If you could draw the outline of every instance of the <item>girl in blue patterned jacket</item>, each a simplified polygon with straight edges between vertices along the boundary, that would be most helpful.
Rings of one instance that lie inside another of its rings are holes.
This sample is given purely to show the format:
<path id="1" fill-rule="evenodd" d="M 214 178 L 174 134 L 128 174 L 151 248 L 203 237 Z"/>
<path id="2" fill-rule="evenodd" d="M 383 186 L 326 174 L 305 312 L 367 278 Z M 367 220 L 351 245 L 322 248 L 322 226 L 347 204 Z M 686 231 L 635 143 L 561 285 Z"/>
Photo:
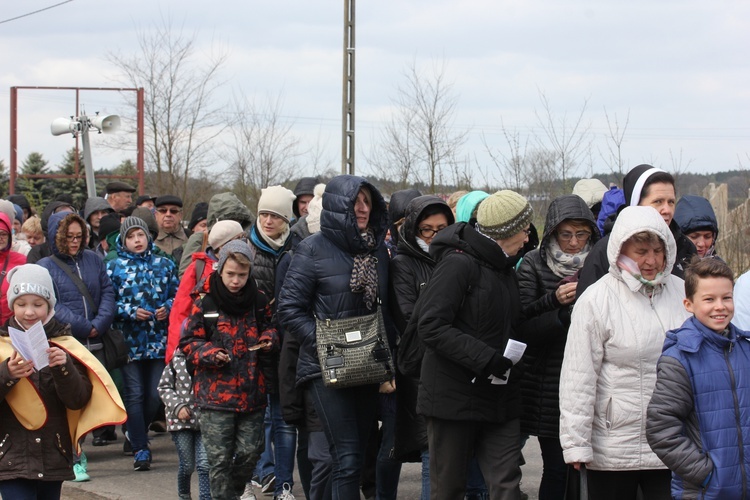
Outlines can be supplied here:
<path id="1" fill-rule="evenodd" d="M 159 406 L 158 384 L 164 365 L 168 319 L 174 297 L 179 284 L 175 264 L 168 258 L 154 254 L 152 241 L 146 223 L 138 217 L 128 217 L 122 223 L 119 236 L 116 241 L 117 258 L 107 262 L 107 272 L 112 281 L 116 299 L 115 327 L 122 329 L 130 348 L 129 363 L 121 368 L 124 385 L 124 400 L 128 416 L 128 434 L 134 453 L 134 470 L 139 471 L 149 470 L 152 456 L 148 446 L 147 429 Z"/>

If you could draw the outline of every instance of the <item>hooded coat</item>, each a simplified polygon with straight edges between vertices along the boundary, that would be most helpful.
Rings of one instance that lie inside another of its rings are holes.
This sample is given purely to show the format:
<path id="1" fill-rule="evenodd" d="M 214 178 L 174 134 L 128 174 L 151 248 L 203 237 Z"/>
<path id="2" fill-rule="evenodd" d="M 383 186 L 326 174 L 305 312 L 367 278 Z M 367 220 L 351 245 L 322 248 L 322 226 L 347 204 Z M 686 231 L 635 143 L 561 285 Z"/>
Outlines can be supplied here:
<path id="1" fill-rule="evenodd" d="M 563 279 L 552 272 L 547 263 L 547 254 L 550 240 L 555 237 L 556 228 L 566 220 L 586 221 L 592 233 L 588 243 L 592 246 L 600 239 L 594 216 L 584 200 L 575 194 L 557 197 L 550 205 L 547 213 L 544 233 L 539 247 L 524 256 L 517 273 L 522 306 L 527 317 L 540 317 L 542 327 L 522 339 L 528 345 L 524 357 L 525 370 L 521 385 L 523 406 L 522 433 L 545 437 L 557 437 L 559 433 L 559 393 L 560 373 L 570 320 L 570 306 L 561 306 L 557 299 L 555 292 Z"/>
<path id="2" fill-rule="evenodd" d="M 68 275 L 49 256 L 42 259 L 37 263 L 48 269 L 55 285 L 55 292 L 58 299 L 55 309 L 56 318 L 60 321 L 71 325 L 73 336 L 86 345 L 101 344 L 101 338 L 111 327 L 115 312 L 115 295 L 103 261 L 97 254 L 82 245 L 74 256 L 63 253 L 56 242 L 58 233 L 64 237 L 72 220 L 78 222 L 82 228 L 84 242 L 88 232 L 86 224 L 80 216 L 64 212 L 50 215 L 47 241 L 52 253 L 60 259 L 75 273 L 80 277 L 97 306 L 97 313 L 81 294 L 78 288 Z M 96 328 L 99 336 L 88 338 L 92 328 Z M 62 220 L 71 215 L 75 216 L 67 221 Z"/>
<path id="3" fill-rule="evenodd" d="M 388 254 L 383 241 L 388 228 L 388 216 L 384 199 L 377 189 L 362 177 L 342 175 L 334 178 L 326 186 L 321 217 L 321 231 L 300 242 L 296 249 L 279 296 L 277 311 L 278 317 L 286 332 L 295 337 L 300 344 L 299 359 L 297 365 L 297 385 L 321 376 L 316 343 L 316 319 L 338 319 L 372 314 L 365 304 L 363 294 L 351 292 L 350 283 L 355 254 L 372 253 L 377 259 L 378 294 L 391 345 L 394 341 L 388 306 Z M 374 231 L 376 244 L 371 250 L 358 229 L 354 208 L 358 193 L 362 187 L 368 188 L 372 196 L 372 207 L 368 225 Z"/>
<path id="4" fill-rule="evenodd" d="M 401 337 L 399 344 L 399 359 L 405 354 L 405 348 L 414 343 L 406 343 L 403 338 L 420 294 L 428 283 L 436 262 L 432 256 L 417 244 L 419 222 L 428 207 L 440 207 L 449 225 L 454 224 L 454 217 L 447 203 L 436 196 L 427 195 L 414 198 L 406 208 L 404 222 L 399 230 L 398 253 L 390 262 L 389 287 L 391 310 L 395 325 Z M 416 411 L 419 377 L 409 376 L 397 370 L 396 379 L 397 419 L 395 445 L 396 457 L 403 458 L 410 452 L 415 454 L 410 460 L 416 461 L 422 450 L 427 449 L 427 435 L 425 421 Z M 413 355 L 421 358 L 423 349 Z M 421 340 L 414 339 L 415 343 L 421 344 Z"/>
<path id="5" fill-rule="evenodd" d="M 388 212 L 391 225 L 390 230 L 391 242 L 394 246 L 398 245 L 399 238 L 398 229 L 396 225 L 406 214 L 407 207 L 412 200 L 422 195 L 417 189 L 407 189 L 405 190 L 397 191 L 392 194 L 388 207 Z"/>
<path id="6" fill-rule="evenodd" d="M 422 364 L 417 407 L 420 415 L 448 420 L 502 423 L 518 418 L 521 413 L 517 370 L 512 368 L 510 379 L 506 385 L 493 385 L 489 379 L 489 366 L 495 353 L 503 353 L 509 339 L 515 336 L 514 329 L 520 318 L 521 307 L 514 267 L 517 259 L 507 257 L 495 241 L 479 233 L 466 223 L 457 223 L 443 230 L 431 241 L 430 254 L 437 262 L 428 284 L 417 301 L 418 315 L 417 332 L 426 346 Z"/>
<path id="7" fill-rule="evenodd" d="M 294 189 L 293 192 L 296 198 L 293 202 L 293 212 L 297 220 L 299 220 L 301 216 L 299 209 L 299 197 L 302 195 L 314 195 L 314 188 L 319 182 L 318 178 L 312 177 L 304 177 L 299 180 Z"/>
<path id="8" fill-rule="evenodd" d="M 54 211 L 62 207 L 68 207 L 72 213 L 75 209 L 70 203 L 59 201 L 52 201 L 44 209 L 40 218 L 41 222 L 42 231 L 48 243 L 50 239 L 49 220 Z M 38 263 L 42 258 L 47 257 L 52 254 L 51 244 L 47 243 L 42 243 L 31 248 L 31 249 L 27 255 L 27 263 Z"/>
<path id="9" fill-rule="evenodd" d="M 89 224 L 89 218 L 94 212 L 103 211 L 112 212 L 113 210 L 109 203 L 104 198 L 98 197 L 87 198 L 84 208 L 83 219 Z M 99 243 L 101 239 L 100 235 L 92 230 L 90 231 L 88 248 L 95 249 Z"/>
<path id="10" fill-rule="evenodd" d="M 747 498 L 750 473 L 750 432 L 746 418 L 750 407 L 750 335 L 730 324 L 727 337 L 711 330 L 692 317 L 678 329 L 668 332 L 663 354 L 659 361 L 656 385 L 648 408 L 647 435 L 649 443 L 655 452 L 672 471 L 672 498 L 701 498 L 712 499 Z"/>
<path id="11" fill-rule="evenodd" d="M 574 307 L 560 377 L 560 441 L 566 463 L 586 463 L 589 469 L 616 471 L 665 468 L 663 464 L 650 448 L 645 435 L 646 412 L 656 379 L 656 364 L 661 353 L 666 331 L 681 325 L 688 316 L 683 306 L 684 281 L 670 273 L 676 257 L 676 246 L 672 234 L 657 211 L 650 207 L 627 207 L 619 216 L 608 241 L 609 273 L 580 295 Z M 617 263 L 623 245 L 631 236 L 642 231 L 654 232 L 666 245 L 664 277 L 654 288 L 633 280 L 626 280 Z"/>
<path id="12" fill-rule="evenodd" d="M 675 210 L 674 219 L 679 226 L 682 234 L 687 235 L 695 231 L 703 230 L 704 231 L 708 230 L 713 232 L 714 240 L 714 246 L 705 256 L 713 255 L 719 231 L 718 224 L 714 211 L 709 201 L 705 197 L 690 195 L 685 195 L 677 202 Z"/>
<path id="13" fill-rule="evenodd" d="M 0 230 L 7 232 L 9 236 L 5 248 L 0 249 L 0 271 L 2 271 L 0 285 L 0 325 L 4 325 L 13 314 L 8 305 L 7 296 L 9 283 L 6 277 L 7 273 L 15 267 L 22 265 L 26 262 L 26 257 L 22 254 L 11 250 L 12 243 L 12 225 L 6 214 L 0 212 Z"/>

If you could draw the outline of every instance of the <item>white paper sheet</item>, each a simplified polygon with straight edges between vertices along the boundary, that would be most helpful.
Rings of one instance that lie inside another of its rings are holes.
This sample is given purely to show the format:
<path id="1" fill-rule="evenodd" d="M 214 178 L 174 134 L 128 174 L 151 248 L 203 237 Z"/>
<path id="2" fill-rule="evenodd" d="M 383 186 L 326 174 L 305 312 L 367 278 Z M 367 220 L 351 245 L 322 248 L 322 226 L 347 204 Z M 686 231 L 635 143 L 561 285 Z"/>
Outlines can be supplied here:
<path id="1" fill-rule="evenodd" d="M 504 356 L 512 361 L 514 365 L 521 360 L 527 346 L 526 344 L 512 339 L 509 339 L 504 352 Z M 511 369 L 509 368 L 505 374 L 505 379 L 503 379 L 490 375 L 491 384 L 498 385 L 503 385 L 507 384 Z"/>
<path id="2" fill-rule="evenodd" d="M 9 335 L 13 346 L 24 359 L 33 361 L 35 370 L 39 370 L 49 365 L 49 356 L 46 350 L 50 347 L 41 320 L 26 331 L 19 330 L 11 327 L 8 328 Z"/>

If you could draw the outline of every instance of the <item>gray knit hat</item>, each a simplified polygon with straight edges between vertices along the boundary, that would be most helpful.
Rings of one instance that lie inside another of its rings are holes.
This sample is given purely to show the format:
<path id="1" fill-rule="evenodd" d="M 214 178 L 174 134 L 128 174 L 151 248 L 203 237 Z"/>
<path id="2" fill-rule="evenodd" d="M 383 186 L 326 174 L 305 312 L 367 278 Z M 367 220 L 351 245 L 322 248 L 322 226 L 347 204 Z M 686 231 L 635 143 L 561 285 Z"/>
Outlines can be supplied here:
<path id="1" fill-rule="evenodd" d="M 120 240 L 124 246 L 127 235 L 132 229 L 139 228 L 143 230 L 150 241 L 151 237 L 148 226 L 144 220 L 138 217 L 133 216 L 129 216 L 121 223 L 120 232 Z"/>
<path id="2" fill-rule="evenodd" d="M 17 267 L 10 270 L 7 275 L 8 284 L 7 298 L 9 307 L 12 311 L 14 301 L 19 297 L 25 295 L 36 295 L 41 297 L 49 303 L 50 311 L 47 321 L 52 317 L 56 303 L 56 298 L 52 279 L 47 269 L 37 264 L 25 264 Z"/>
<path id="3" fill-rule="evenodd" d="M 518 233 L 531 223 L 533 215 L 533 210 L 530 204 L 522 195 L 510 190 L 503 190 L 495 193 L 482 200 L 477 210 L 477 225 L 480 232 L 496 240 L 506 239 Z"/>
<path id="4" fill-rule="evenodd" d="M 253 260 L 253 252 L 248 242 L 241 240 L 232 240 L 222 246 L 219 255 L 219 259 L 216 272 L 220 273 L 230 253 L 239 253 L 245 255 L 252 264 Z"/>

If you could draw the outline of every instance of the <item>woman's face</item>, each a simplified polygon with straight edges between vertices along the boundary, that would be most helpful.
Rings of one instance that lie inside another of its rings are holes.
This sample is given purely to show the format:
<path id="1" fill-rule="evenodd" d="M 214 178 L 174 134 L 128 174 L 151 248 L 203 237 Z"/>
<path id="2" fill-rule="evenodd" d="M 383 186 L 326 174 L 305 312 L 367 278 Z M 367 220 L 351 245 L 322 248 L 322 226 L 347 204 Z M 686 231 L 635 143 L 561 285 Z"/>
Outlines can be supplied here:
<path id="1" fill-rule="evenodd" d="M 576 221 L 565 220 L 556 227 L 555 234 L 556 240 L 563 252 L 567 254 L 574 255 L 583 250 L 590 238 L 592 233 L 591 229 L 588 225 L 575 222 Z"/>
<path id="2" fill-rule="evenodd" d="M 285 228 L 286 222 L 282 217 L 274 213 L 268 212 L 261 212 L 259 215 L 259 224 L 261 229 L 266 235 L 272 239 L 276 239 L 281 236 Z"/>
<path id="3" fill-rule="evenodd" d="M 714 233 L 710 230 L 699 230 L 687 234 L 688 238 L 692 241 L 696 248 L 699 257 L 703 258 L 714 243 Z"/>
<path id="4" fill-rule="evenodd" d="M 514 235 L 506 239 L 496 240 L 497 243 L 508 256 L 515 256 L 521 251 L 525 243 L 528 241 L 530 232 L 530 225 L 527 225 L 526 227 Z"/>
<path id="5" fill-rule="evenodd" d="M 354 207 L 354 211 L 358 228 L 361 232 L 367 229 L 371 212 L 371 200 L 369 195 L 364 190 L 360 190 L 355 201 Z"/>
<path id="6" fill-rule="evenodd" d="M 83 232 L 81 226 L 78 222 L 73 222 L 68 225 L 66 236 L 67 246 L 67 253 L 72 256 L 75 256 L 78 252 L 83 244 L 82 237 L 83 239 Z"/>
<path id="7" fill-rule="evenodd" d="M 448 222 L 447 218 L 444 214 L 438 213 L 425 218 L 418 224 L 417 232 L 417 236 L 427 244 L 429 245 L 436 234 L 441 230 L 448 226 Z"/>
<path id="8" fill-rule="evenodd" d="M 628 257 L 637 263 L 642 276 L 646 279 L 653 280 L 659 272 L 663 271 L 665 267 L 665 248 L 663 242 L 656 243 L 646 242 L 639 242 L 629 239 L 623 245 L 620 253 Z"/>

